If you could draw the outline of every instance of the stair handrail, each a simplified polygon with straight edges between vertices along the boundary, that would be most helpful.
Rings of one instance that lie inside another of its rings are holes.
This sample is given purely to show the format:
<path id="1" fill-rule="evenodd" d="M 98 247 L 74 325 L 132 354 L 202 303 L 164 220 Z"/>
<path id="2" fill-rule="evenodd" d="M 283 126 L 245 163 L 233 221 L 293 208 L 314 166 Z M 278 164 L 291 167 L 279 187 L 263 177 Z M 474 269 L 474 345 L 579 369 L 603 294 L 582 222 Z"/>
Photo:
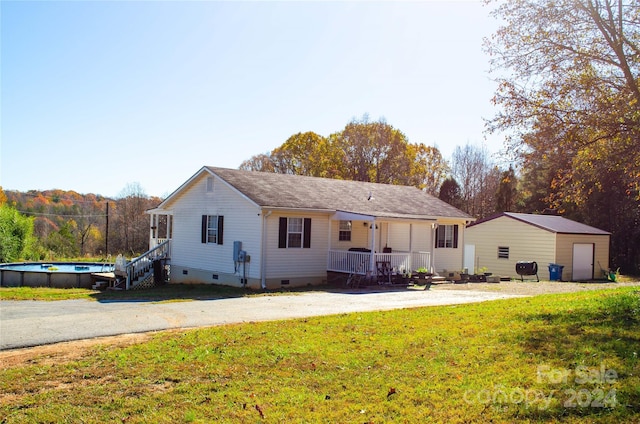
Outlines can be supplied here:
<path id="1" fill-rule="evenodd" d="M 126 268 L 126 282 L 125 289 L 129 291 L 135 275 L 140 272 L 144 272 L 145 273 L 153 269 L 153 262 L 156 260 L 165 258 L 169 255 L 170 239 L 165 241 L 127 263 Z"/>

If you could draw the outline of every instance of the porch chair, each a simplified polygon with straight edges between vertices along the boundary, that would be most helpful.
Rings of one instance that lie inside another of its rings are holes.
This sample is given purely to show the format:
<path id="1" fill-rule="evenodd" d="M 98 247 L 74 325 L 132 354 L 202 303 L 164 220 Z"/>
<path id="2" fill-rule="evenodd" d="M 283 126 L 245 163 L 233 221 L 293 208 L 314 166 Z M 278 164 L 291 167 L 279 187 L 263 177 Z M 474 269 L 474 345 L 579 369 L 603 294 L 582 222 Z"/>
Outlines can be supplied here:
<path id="1" fill-rule="evenodd" d="M 377 277 L 377 284 L 392 284 L 392 270 L 389 261 L 376 261 Z"/>

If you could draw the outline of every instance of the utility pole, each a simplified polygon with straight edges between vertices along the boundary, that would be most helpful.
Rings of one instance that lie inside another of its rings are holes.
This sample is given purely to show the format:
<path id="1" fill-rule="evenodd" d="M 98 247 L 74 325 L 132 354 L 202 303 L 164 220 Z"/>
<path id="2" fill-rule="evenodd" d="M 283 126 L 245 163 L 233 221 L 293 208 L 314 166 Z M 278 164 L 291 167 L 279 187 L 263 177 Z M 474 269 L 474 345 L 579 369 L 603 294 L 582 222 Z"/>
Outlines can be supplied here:
<path id="1" fill-rule="evenodd" d="M 105 238 L 105 257 L 109 256 L 108 255 L 108 244 L 109 224 L 109 202 L 107 199 L 106 204 L 106 219 Z"/>

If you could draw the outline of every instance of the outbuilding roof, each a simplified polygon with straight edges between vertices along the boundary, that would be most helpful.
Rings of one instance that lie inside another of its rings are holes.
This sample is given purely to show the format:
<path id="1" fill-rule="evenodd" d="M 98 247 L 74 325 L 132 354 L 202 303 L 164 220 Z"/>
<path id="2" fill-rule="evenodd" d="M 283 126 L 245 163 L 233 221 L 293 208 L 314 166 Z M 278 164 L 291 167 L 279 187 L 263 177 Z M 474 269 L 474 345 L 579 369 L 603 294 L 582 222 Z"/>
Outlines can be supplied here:
<path id="1" fill-rule="evenodd" d="M 574 234 L 597 235 L 610 235 L 610 233 L 603 230 L 580 223 L 557 215 L 532 214 L 504 212 L 499 214 L 476 222 L 471 225 L 477 225 L 504 216 L 535 226 L 548 231 L 561 234 Z"/>
<path id="2" fill-rule="evenodd" d="M 312 210 L 325 210 L 329 212 L 341 212 L 383 218 L 416 219 L 458 218 L 473 221 L 473 217 L 441 200 L 415 187 L 344 180 L 275 173 L 250 171 L 206 166 L 190 179 L 192 180 L 203 172 L 214 174 L 259 206 L 265 208 Z M 186 183 L 159 206 L 162 207 L 177 193 L 184 189 Z"/>

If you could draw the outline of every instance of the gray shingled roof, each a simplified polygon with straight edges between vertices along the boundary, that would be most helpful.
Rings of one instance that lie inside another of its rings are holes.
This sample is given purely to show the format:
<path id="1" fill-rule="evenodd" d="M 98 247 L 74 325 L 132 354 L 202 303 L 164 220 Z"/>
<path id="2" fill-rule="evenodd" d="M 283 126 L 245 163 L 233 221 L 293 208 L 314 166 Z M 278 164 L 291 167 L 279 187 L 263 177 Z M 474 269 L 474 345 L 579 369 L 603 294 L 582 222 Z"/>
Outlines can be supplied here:
<path id="1" fill-rule="evenodd" d="M 569 219 L 555 215 L 530 214 L 505 212 L 493 218 L 501 216 L 506 216 L 538 227 L 555 233 L 566 234 L 577 234 L 600 235 L 609 235 L 610 233 Z"/>
<path id="2" fill-rule="evenodd" d="M 261 207 L 301 209 L 318 209 L 347 212 L 378 217 L 413 219 L 434 219 L 440 217 L 452 217 L 472 220 L 471 216 L 441 200 L 422 191 L 415 187 L 342 180 L 294 175 L 238 170 L 214 167 L 205 168 L 221 178 Z"/>

